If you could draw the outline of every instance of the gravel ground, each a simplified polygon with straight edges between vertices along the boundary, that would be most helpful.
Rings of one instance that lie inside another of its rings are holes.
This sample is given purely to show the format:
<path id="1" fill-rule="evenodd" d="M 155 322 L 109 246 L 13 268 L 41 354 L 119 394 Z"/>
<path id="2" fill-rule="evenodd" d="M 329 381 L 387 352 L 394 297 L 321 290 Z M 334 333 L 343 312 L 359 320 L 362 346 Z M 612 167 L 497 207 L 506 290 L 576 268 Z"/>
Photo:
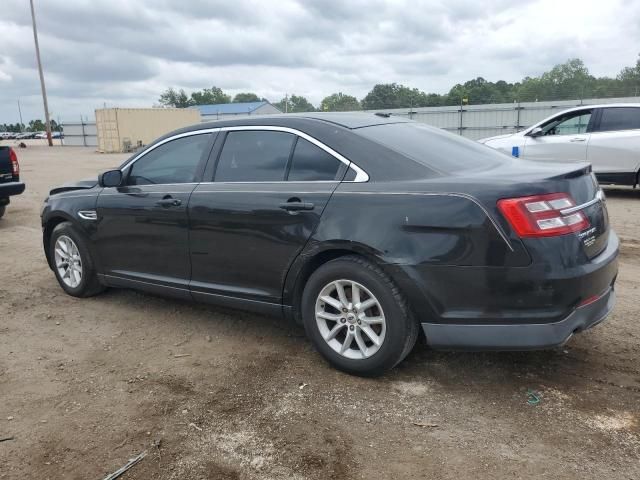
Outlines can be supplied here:
<path id="1" fill-rule="evenodd" d="M 123 155 L 101 155 L 80 147 L 49 149 L 34 141 L 27 149 L 18 150 L 27 191 L 13 200 L 0 224 L 0 438 L 15 437 L 0 443 L 0 479 L 101 479 L 144 450 L 148 455 L 123 477 L 129 479 L 243 479 L 410 478 L 453 479 L 468 478 L 639 479 L 640 475 L 640 306 L 640 190 L 607 189 L 611 220 L 622 240 L 617 306 L 607 322 L 570 340 L 565 347 L 551 351 L 518 353 L 467 353 L 433 352 L 420 344 L 403 364 L 380 379 L 364 379 L 348 376 L 329 368 L 300 333 L 277 319 L 114 289 L 94 298 L 81 300 L 63 294 L 42 254 L 39 209 L 49 188 L 69 180 L 90 177 L 123 161 Z M 528 389 L 539 393 L 540 404 L 527 404 Z"/>

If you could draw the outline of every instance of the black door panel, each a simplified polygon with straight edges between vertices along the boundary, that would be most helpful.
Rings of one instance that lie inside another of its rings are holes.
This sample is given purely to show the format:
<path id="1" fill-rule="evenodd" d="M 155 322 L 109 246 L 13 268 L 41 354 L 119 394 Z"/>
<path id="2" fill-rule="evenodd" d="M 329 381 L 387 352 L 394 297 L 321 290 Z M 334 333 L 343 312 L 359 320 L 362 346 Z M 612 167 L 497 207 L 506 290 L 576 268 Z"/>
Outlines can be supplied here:
<path id="1" fill-rule="evenodd" d="M 174 185 L 158 185 L 130 186 L 105 189 L 98 198 L 97 209 L 99 221 L 95 243 L 103 263 L 104 273 L 108 275 L 152 282 L 174 287 L 187 289 L 190 275 L 190 262 L 188 252 L 188 228 L 187 205 L 195 184 L 178 184 Z"/>
<path id="2" fill-rule="evenodd" d="M 313 232 L 328 201 L 339 182 L 298 183 L 294 182 L 274 182 L 270 183 L 211 183 L 198 186 L 191 197 L 189 211 L 191 229 L 190 238 L 192 269 L 191 288 L 193 292 L 232 296 L 274 303 L 281 301 L 283 283 L 289 267 L 302 249 Z M 297 203 L 293 210 L 282 209 L 282 204 Z"/>
<path id="3" fill-rule="evenodd" d="M 162 288 L 175 295 L 190 297 L 188 287 L 191 271 L 189 252 L 189 226 L 187 208 L 190 196 L 200 179 L 216 136 L 208 133 L 196 133 L 192 135 L 181 135 L 149 148 L 144 154 L 123 169 L 123 186 L 115 188 L 105 188 L 98 197 L 97 206 L 98 221 L 95 242 L 107 282 L 120 285 L 129 281 L 139 288 L 147 287 L 155 291 Z"/>

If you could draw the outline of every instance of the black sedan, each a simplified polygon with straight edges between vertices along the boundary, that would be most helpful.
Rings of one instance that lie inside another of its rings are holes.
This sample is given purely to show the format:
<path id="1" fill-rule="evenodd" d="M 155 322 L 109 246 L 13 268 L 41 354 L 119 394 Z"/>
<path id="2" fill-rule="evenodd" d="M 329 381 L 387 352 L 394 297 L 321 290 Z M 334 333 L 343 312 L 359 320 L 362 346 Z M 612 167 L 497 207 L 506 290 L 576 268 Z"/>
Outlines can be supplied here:
<path id="1" fill-rule="evenodd" d="M 103 173 L 98 179 L 56 188 L 45 201 L 42 216 L 45 255 L 63 290 L 76 297 L 93 296 L 107 287 L 122 287 L 281 315 L 302 324 L 317 349 L 333 366 L 354 374 L 376 375 L 398 364 L 412 350 L 421 329 L 433 348 L 493 349 L 510 350 L 547 348 L 565 343 L 573 334 L 601 322 L 613 308 L 619 238 L 610 229 L 604 197 L 588 164 L 538 164 L 506 156 L 487 147 L 428 126 L 392 116 L 365 114 L 308 114 L 237 119 L 197 125 L 170 133 L 127 160 L 119 169 Z"/>

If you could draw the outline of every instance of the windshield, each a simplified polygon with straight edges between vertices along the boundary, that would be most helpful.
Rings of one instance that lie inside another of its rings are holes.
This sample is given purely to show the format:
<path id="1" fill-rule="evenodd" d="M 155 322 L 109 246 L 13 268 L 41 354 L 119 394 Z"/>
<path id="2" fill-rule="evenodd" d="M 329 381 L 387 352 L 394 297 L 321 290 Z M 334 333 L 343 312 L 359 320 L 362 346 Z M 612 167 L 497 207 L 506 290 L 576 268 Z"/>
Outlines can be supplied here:
<path id="1" fill-rule="evenodd" d="M 362 135 L 373 141 L 404 155 L 428 167 L 441 173 L 451 174 L 462 173 L 472 170 L 482 170 L 494 168 L 508 162 L 508 157 L 490 148 L 464 138 L 427 125 L 415 122 L 379 125 L 356 129 L 354 132 Z"/>

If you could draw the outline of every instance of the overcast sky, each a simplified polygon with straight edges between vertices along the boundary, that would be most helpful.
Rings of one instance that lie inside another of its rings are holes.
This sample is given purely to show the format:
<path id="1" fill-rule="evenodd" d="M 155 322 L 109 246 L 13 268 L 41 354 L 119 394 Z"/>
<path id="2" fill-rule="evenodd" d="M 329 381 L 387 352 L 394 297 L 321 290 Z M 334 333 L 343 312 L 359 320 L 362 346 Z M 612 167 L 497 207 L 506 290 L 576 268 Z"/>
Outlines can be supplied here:
<path id="1" fill-rule="evenodd" d="M 269 1 L 219 0 L 35 0 L 42 58 L 53 118 L 76 119 L 81 115 L 93 116 L 94 109 L 103 105 L 151 107 L 165 88 L 172 86 L 189 91 L 217 85 L 231 94 L 249 90 L 276 102 L 287 92 L 305 96 L 316 105 L 324 96 L 340 91 L 362 98 L 376 83 L 397 82 L 429 92 L 443 93 L 456 83 L 481 76 L 489 80 L 516 81 L 527 75 L 534 76 L 571 57 L 581 57 L 595 76 L 615 76 L 622 67 L 635 64 L 640 48 L 640 1 L 496 0 L 277 0 Z M 2 0 L 0 10 L 0 123 L 18 121 L 17 98 L 21 100 L 24 121 L 43 116 L 28 0 Z"/>

